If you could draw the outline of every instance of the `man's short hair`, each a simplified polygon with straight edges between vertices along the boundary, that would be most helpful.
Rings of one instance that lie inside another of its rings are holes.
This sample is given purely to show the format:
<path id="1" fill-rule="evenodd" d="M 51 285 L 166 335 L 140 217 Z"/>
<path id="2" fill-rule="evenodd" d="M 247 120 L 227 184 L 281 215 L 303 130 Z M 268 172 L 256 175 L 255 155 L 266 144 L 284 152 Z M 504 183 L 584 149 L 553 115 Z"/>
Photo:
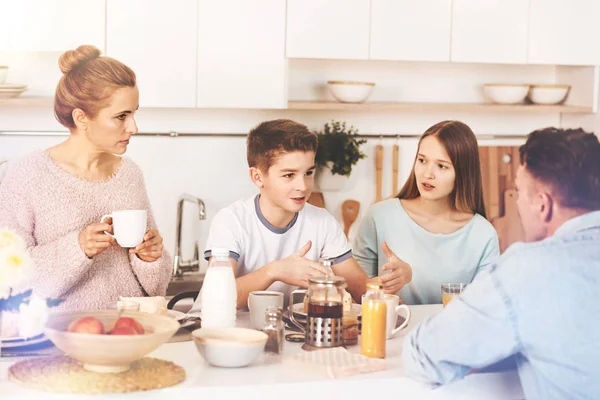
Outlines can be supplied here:
<path id="1" fill-rule="evenodd" d="M 525 144 L 520 147 L 520 163 L 538 180 L 552 187 L 553 191 L 557 195 L 559 203 L 564 207 L 591 210 L 600 210 L 600 144 L 597 137 L 592 133 L 588 133 L 581 129 L 568 129 L 546 128 L 531 132 Z"/>

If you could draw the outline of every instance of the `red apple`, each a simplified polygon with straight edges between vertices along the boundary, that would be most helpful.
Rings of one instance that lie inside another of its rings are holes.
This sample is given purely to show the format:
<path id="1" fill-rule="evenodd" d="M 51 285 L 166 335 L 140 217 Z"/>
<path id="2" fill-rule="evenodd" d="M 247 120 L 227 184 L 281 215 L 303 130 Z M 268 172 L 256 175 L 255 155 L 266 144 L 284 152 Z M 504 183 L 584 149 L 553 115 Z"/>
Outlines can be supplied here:
<path id="1" fill-rule="evenodd" d="M 138 332 L 132 327 L 117 327 L 115 328 L 109 332 L 109 334 L 114 335 L 138 335 Z"/>
<path id="2" fill-rule="evenodd" d="M 116 322 L 113 331 L 113 333 L 116 328 L 128 328 L 132 329 L 135 333 L 136 334 L 143 335 L 144 333 L 144 329 L 142 325 L 136 320 L 132 318 L 128 317 L 120 317 Z"/>
<path id="3" fill-rule="evenodd" d="M 74 321 L 69 324 L 68 328 L 68 332 L 80 333 L 97 334 L 104 334 L 104 327 L 101 321 L 93 317 L 84 317 Z"/>

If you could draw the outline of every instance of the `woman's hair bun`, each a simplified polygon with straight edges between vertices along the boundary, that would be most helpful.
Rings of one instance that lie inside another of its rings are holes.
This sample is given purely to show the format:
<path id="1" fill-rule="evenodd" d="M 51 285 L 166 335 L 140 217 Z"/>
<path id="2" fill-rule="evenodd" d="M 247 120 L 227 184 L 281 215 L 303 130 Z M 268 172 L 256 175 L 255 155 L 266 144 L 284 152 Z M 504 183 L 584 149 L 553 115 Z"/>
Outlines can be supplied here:
<path id="1" fill-rule="evenodd" d="M 62 54 L 59 59 L 59 66 L 63 74 L 66 74 L 79 65 L 86 63 L 96 58 L 100 57 L 101 53 L 99 49 L 92 45 L 83 45 L 74 50 L 69 50 Z"/>

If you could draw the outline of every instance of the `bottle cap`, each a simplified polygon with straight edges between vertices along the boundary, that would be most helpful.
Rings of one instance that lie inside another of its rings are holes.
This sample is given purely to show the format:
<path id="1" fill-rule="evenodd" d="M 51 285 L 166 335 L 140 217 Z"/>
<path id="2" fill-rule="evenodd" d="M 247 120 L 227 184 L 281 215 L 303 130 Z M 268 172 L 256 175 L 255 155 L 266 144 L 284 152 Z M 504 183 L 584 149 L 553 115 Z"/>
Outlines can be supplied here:
<path id="1" fill-rule="evenodd" d="M 374 280 L 371 280 L 367 282 L 366 286 L 367 290 L 379 290 L 383 289 L 383 283 L 378 279 Z"/>

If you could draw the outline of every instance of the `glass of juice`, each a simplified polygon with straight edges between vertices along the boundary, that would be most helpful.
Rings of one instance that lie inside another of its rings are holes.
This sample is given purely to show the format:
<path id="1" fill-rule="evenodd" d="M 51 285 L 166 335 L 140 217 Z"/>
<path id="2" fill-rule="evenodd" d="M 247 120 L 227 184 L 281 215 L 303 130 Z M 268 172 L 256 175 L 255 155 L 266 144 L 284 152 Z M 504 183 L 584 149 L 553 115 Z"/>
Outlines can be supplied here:
<path id="1" fill-rule="evenodd" d="M 467 285 L 463 283 L 445 283 L 441 285 L 442 303 L 444 307 L 456 296 L 457 296 L 465 289 Z"/>

